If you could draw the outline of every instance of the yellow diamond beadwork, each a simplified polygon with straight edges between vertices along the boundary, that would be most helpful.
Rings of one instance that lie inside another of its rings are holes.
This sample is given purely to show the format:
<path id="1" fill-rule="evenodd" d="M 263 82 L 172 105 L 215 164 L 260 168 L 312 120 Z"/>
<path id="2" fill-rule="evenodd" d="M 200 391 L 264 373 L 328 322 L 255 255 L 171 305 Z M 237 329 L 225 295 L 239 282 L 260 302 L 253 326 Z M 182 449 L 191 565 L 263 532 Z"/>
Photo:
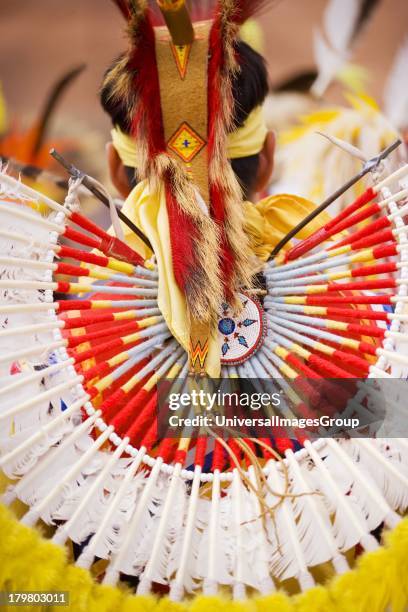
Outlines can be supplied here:
<path id="1" fill-rule="evenodd" d="M 191 162 L 203 148 L 207 144 L 187 123 L 183 122 L 178 129 L 168 142 L 168 147 L 182 159 L 186 163 Z"/>

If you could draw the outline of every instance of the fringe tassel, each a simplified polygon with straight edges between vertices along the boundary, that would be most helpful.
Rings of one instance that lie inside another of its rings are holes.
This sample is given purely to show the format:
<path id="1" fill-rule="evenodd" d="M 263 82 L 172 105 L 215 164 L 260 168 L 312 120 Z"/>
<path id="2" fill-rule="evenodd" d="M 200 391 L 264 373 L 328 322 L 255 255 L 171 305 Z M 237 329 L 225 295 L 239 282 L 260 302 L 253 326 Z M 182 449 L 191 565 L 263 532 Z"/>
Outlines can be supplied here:
<path id="1" fill-rule="evenodd" d="M 327 587 L 316 587 L 301 595 L 290 597 L 280 593 L 239 602 L 230 602 L 220 597 L 207 597 L 199 596 L 183 604 L 171 601 L 166 598 L 157 600 L 153 597 L 130 596 L 118 588 L 104 586 L 94 583 L 88 571 L 70 565 L 63 549 L 43 539 L 39 533 L 18 523 L 9 510 L 0 505 L 0 531 L 2 538 L 0 553 L 0 590 L 9 591 L 33 590 L 38 591 L 70 591 L 70 605 L 65 609 L 80 612 L 96 611 L 101 612 L 147 612 L 205 612 L 210 609 L 214 611 L 255 612 L 265 612 L 272 610 L 279 612 L 326 612 L 355 609 L 357 604 L 360 612 L 381 612 L 388 606 L 395 612 L 403 612 L 408 605 L 408 519 L 403 520 L 393 531 L 385 534 L 385 546 L 374 552 L 368 553 L 359 558 L 355 569 L 331 581 Z"/>
<path id="2" fill-rule="evenodd" d="M 244 219 L 242 193 L 226 154 L 226 141 L 228 132 L 233 129 L 233 107 L 232 80 L 239 68 L 236 60 L 234 44 L 238 36 L 238 27 L 230 18 L 234 11 L 234 2 L 228 1 L 228 8 L 221 3 L 210 34 L 210 47 L 212 51 L 208 69 L 208 77 L 209 139 L 208 138 L 210 192 L 213 217 L 220 227 L 221 239 L 222 275 L 225 293 L 228 300 L 233 303 L 235 293 L 242 287 L 251 287 L 251 279 L 255 265 L 250 256 L 249 241 L 244 230 Z"/>

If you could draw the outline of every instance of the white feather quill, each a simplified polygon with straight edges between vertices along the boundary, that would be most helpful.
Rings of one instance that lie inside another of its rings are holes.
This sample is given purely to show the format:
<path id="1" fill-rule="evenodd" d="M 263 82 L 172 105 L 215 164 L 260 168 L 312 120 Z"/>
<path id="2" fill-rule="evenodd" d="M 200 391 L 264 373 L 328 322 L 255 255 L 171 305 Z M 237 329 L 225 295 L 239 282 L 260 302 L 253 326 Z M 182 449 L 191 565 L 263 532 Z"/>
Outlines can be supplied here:
<path id="1" fill-rule="evenodd" d="M 315 486 L 324 496 L 324 500 L 330 512 L 334 513 L 334 520 L 333 529 L 339 549 L 343 552 L 347 551 L 353 546 L 360 542 L 366 550 L 372 550 L 377 549 L 378 545 L 375 539 L 370 533 L 364 513 L 353 498 L 348 494 L 349 486 L 344 491 L 344 477 L 338 486 L 339 473 L 332 472 L 329 466 L 309 441 L 305 441 L 304 445 L 313 461 L 314 465 L 314 469 L 310 472 L 310 476 L 315 478 Z M 325 448 L 325 455 L 329 454 Z"/>
<path id="2" fill-rule="evenodd" d="M 352 445 L 361 463 L 376 483 L 382 493 L 390 506 L 395 510 L 403 510 L 408 505 L 408 472 L 407 465 L 399 461 L 395 453 L 393 444 L 385 439 L 381 440 L 382 448 L 377 440 L 355 439 Z"/>
<path id="3" fill-rule="evenodd" d="M 180 477 L 181 470 L 182 466 L 179 462 L 175 467 L 172 475 L 170 481 L 165 483 L 165 492 L 163 505 L 157 527 L 154 531 L 152 540 L 149 544 L 149 555 L 148 560 L 137 590 L 138 594 L 144 594 L 150 591 L 152 581 L 163 584 L 167 584 L 171 576 L 168 575 L 168 562 L 171 557 L 171 553 L 175 543 L 180 539 L 184 523 L 185 505 L 186 498 L 185 483 Z"/>
<path id="4" fill-rule="evenodd" d="M 231 535 L 229 532 L 231 517 L 231 507 L 230 500 L 226 496 L 221 499 L 221 487 L 219 470 L 215 469 L 213 474 L 212 493 L 208 525 L 204 531 L 202 539 L 198 561 L 198 569 L 200 576 L 204 579 L 203 588 L 204 594 L 208 595 L 212 595 L 216 594 L 219 584 L 229 584 L 233 581 L 230 539 Z"/>
<path id="5" fill-rule="evenodd" d="M 105 508 L 102 513 L 100 522 L 93 536 L 84 549 L 77 561 L 78 566 L 88 569 L 91 565 L 95 556 L 107 559 L 112 552 L 117 553 L 118 537 L 121 532 L 124 524 L 130 520 L 131 512 L 134 508 L 142 486 L 144 478 L 143 472 L 136 473 L 139 468 L 146 449 L 142 447 L 130 465 L 126 468 L 119 487 L 116 491 L 112 491 L 108 496 Z"/>
<path id="6" fill-rule="evenodd" d="M 113 585 L 117 583 L 121 571 L 129 573 L 132 575 L 139 575 L 144 566 L 142 559 L 146 557 L 146 550 L 138 545 L 141 541 L 141 535 L 146 527 L 151 531 L 152 525 L 156 523 L 152 518 L 152 512 L 155 517 L 157 513 L 157 508 L 161 506 L 163 494 L 163 487 L 158 487 L 157 482 L 159 477 L 162 460 L 158 457 L 151 471 L 145 477 L 143 491 L 138 499 L 133 513 L 128 526 L 122 529 L 120 535 L 120 547 L 117 554 L 113 556 L 105 574 L 103 581 L 104 584 Z"/>
<path id="7" fill-rule="evenodd" d="M 349 569 L 346 559 L 340 552 L 332 532 L 332 526 L 329 514 L 320 496 L 315 494 L 307 479 L 307 474 L 300 466 L 293 451 L 287 450 L 286 455 L 288 461 L 291 480 L 291 493 L 298 496 L 293 499 L 293 504 L 299 536 L 309 567 L 331 560 L 336 568 L 337 573 L 343 573 Z"/>
<path id="8" fill-rule="evenodd" d="M 273 510 L 273 520 L 268 521 L 268 532 L 272 547 L 271 565 L 273 574 L 281 581 L 295 576 L 303 591 L 314 586 L 314 580 L 308 569 L 307 562 L 302 544 L 299 538 L 295 515 L 290 499 L 284 498 L 283 500 L 269 492 L 265 499 Z M 278 493 L 284 493 L 284 486 L 282 476 L 273 459 L 268 462 L 269 469 L 268 484 L 271 490 Z"/>
<path id="9" fill-rule="evenodd" d="M 201 467 L 197 465 L 195 469 L 189 497 L 184 531 L 180 538 L 175 542 L 170 555 L 168 570 L 170 576 L 175 574 L 175 578 L 171 583 L 170 598 L 175 601 L 181 601 L 184 591 L 191 592 L 196 588 L 198 583 L 197 574 L 197 563 L 202 536 L 204 530 L 208 522 L 210 502 L 206 499 L 199 499 L 200 485 Z"/>

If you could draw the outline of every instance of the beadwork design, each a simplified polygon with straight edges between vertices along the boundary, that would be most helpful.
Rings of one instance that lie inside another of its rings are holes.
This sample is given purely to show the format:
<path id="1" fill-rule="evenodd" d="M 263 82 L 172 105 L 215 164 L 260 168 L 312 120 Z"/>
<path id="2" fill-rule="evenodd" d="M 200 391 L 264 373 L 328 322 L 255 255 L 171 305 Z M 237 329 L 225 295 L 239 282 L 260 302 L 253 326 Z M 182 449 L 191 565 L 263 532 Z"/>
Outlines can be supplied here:
<path id="1" fill-rule="evenodd" d="M 188 163 L 192 161 L 204 147 L 207 143 L 185 122 L 183 122 L 175 133 L 170 139 L 168 143 L 169 150 L 171 150 L 186 163 Z"/>
<path id="2" fill-rule="evenodd" d="M 258 301 L 244 294 L 239 294 L 241 300 L 243 304 L 243 309 L 238 317 L 234 317 L 229 305 L 226 303 L 222 304 L 221 318 L 219 319 L 218 326 L 221 354 L 221 362 L 226 365 L 234 365 L 242 363 L 255 353 L 262 343 L 264 337 L 265 331 L 264 313 Z"/>
<path id="3" fill-rule="evenodd" d="M 174 45 L 170 43 L 171 48 L 175 61 L 177 69 L 179 73 L 181 79 L 184 80 L 186 76 L 190 54 L 191 49 L 191 45 Z"/>

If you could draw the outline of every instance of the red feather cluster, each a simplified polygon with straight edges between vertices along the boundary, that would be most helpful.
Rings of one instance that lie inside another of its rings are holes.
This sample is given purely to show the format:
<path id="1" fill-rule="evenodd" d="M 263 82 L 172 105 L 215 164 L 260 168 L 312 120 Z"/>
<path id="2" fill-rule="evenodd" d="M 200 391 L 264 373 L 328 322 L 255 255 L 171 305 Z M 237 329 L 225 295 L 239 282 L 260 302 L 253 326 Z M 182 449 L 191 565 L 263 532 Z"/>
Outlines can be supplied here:
<path id="1" fill-rule="evenodd" d="M 149 159 L 153 160 L 157 155 L 166 151 L 162 114 L 160 100 L 160 89 L 155 50 L 155 39 L 154 30 L 150 14 L 146 14 L 145 18 L 140 22 L 138 30 L 138 43 L 133 50 L 128 66 L 129 70 L 135 74 L 134 85 L 138 95 L 138 103 L 136 112 L 133 118 L 132 133 L 142 135 L 148 147 Z M 198 236 L 193 220 L 181 209 L 172 192 L 171 176 L 166 176 L 166 199 L 168 212 L 172 254 L 173 269 L 176 281 L 180 288 L 186 293 L 192 275 L 199 266 L 195 246 Z"/>

